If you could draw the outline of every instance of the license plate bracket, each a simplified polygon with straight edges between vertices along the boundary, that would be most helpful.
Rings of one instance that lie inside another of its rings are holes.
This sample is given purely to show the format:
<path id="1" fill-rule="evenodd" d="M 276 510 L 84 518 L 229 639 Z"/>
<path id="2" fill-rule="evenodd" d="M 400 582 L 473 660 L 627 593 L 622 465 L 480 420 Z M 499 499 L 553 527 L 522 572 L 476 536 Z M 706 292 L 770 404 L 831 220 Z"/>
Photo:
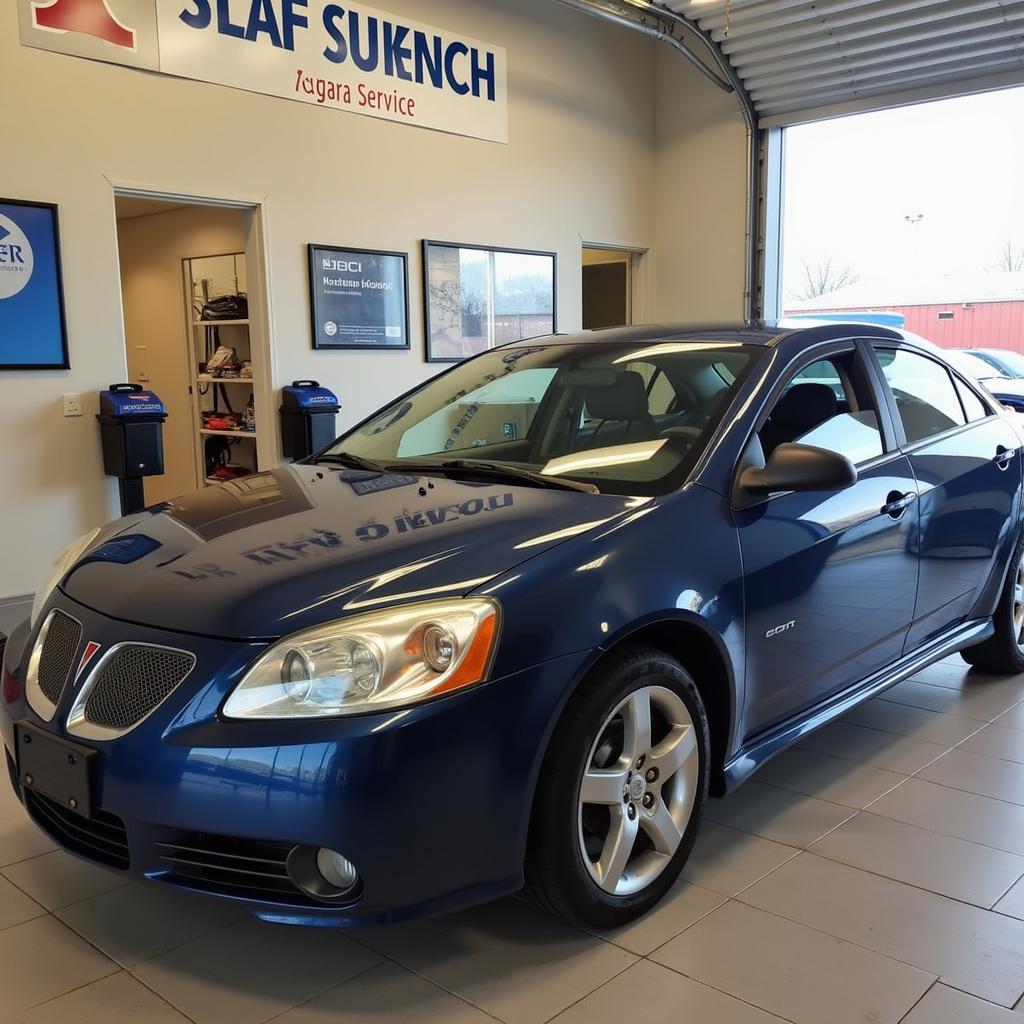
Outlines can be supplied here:
<path id="1" fill-rule="evenodd" d="M 91 784 L 96 751 L 52 735 L 27 722 L 15 724 L 18 776 L 21 785 L 40 794 L 85 817 L 92 816 L 92 801 Z"/>

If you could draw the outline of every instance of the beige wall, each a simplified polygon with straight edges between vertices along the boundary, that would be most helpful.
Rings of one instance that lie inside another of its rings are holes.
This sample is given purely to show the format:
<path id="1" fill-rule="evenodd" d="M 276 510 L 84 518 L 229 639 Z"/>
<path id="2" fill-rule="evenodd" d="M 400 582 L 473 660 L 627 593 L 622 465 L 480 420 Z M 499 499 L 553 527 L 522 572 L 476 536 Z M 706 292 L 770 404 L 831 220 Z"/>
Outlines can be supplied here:
<path id="1" fill-rule="evenodd" d="M 431 0 L 428 20 L 507 47 L 510 61 L 510 144 L 504 147 L 190 81 L 176 80 L 19 46 L 15 5 L 0 5 L 0 63 L 18 91 L 0 106 L 0 138 L 18 140 L 17 159 L 5 160 L 0 194 L 59 203 L 72 367 L 67 373 L 0 373 L 0 523 L 3 527 L 0 596 L 31 591 L 55 552 L 85 529 L 116 514 L 116 485 L 101 476 L 94 394 L 126 373 L 112 184 L 261 202 L 266 220 L 274 386 L 311 376 L 333 387 L 343 400 L 342 427 L 352 424 L 392 395 L 441 369 L 424 363 L 420 239 L 427 238 L 558 251 L 559 330 L 578 328 L 581 316 L 581 243 L 585 239 L 652 251 L 651 287 L 659 317 L 739 315 L 742 268 L 743 163 L 732 158 L 743 137 L 731 98 L 718 95 L 675 56 L 648 39 L 544 0 Z M 310 350 L 306 245 L 310 241 L 410 252 L 412 350 L 407 353 L 315 353 Z M 82 392 L 85 417 L 61 418 L 60 393 Z M 389 0 L 389 10 L 425 18 L 422 1 Z"/>
<path id="2" fill-rule="evenodd" d="M 181 260 L 185 258 L 244 251 L 246 214 L 241 211 L 206 207 L 194 207 L 118 221 L 118 236 L 129 379 L 157 392 L 167 407 L 168 419 L 164 429 L 165 474 L 145 480 L 145 495 L 148 503 L 169 499 L 197 487 L 191 398 L 189 392 L 191 374 L 187 348 L 190 327 L 186 320 Z M 148 380 L 140 379 L 144 368 L 148 371 Z M 139 348 L 145 349 L 145 358 L 140 358 Z"/>
<path id="3" fill-rule="evenodd" d="M 663 45 L 657 53 L 657 162 L 656 175 L 657 213 L 654 249 L 654 306 L 657 322 L 735 322 L 744 319 L 744 288 L 747 146 L 745 125 L 735 97 L 716 88 L 678 54 Z"/>

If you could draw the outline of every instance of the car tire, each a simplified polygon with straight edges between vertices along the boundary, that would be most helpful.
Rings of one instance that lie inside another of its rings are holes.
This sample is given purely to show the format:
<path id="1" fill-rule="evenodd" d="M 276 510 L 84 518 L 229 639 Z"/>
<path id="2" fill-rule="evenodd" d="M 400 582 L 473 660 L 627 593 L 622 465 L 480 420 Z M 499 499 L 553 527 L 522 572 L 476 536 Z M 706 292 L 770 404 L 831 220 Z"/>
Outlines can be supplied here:
<path id="1" fill-rule="evenodd" d="M 570 701 L 557 724 L 537 782 L 526 867 L 527 891 L 539 904 L 585 927 L 603 929 L 621 926 L 649 911 L 675 882 L 690 853 L 707 803 L 710 763 L 707 715 L 694 680 L 678 662 L 656 649 L 630 645 L 610 653 L 591 672 Z M 644 731 L 644 706 L 649 727 Z"/>
<path id="2" fill-rule="evenodd" d="M 993 618 L 995 633 L 984 642 L 961 651 L 961 655 L 968 664 L 983 670 L 1001 674 L 1013 674 L 1024 672 L 1024 532 L 1014 547 L 1009 571 Z"/>

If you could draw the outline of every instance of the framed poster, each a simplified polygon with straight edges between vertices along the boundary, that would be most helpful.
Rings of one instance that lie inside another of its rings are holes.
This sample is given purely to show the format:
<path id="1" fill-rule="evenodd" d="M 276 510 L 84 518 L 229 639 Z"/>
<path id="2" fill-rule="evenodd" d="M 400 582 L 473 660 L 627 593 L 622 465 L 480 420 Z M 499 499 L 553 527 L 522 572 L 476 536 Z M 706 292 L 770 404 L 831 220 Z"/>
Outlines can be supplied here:
<path id="1" fill-rule="evenodd" d="M 0 199 L 0 370 L 69 369 L 69 361 L 61 269 L 57 206 L 50 204 Z"/>
<path id="2" fill-rule="evenodd" d="M 408 294 L 408 253 L 346 248 L 309 244 L 309 259 L 313 349 L 410 349 Z"/>
<path id="3" fill-rule="evenodd" d="M 427 358 L 428 362 L 455 362 L 506 343 L 555 333 L 557 329 L 556 308 L 556 253 L 482 246 L 424 240 L 424 282 Z"/>

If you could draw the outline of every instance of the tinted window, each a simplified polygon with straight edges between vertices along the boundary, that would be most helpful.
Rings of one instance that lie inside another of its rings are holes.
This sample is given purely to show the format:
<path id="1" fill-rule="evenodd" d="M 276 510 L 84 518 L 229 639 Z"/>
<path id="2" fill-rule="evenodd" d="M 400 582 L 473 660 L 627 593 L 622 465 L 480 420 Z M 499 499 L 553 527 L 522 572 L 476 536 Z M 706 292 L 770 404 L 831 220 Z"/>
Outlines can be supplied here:
<path id="1" fill-rule="evenodd" d="M 895 397 L 908 443 L 915 443 L 967 422 L 949 372 L 940 364 L 931 359 L 906 350 L 878 349 L 877 353 L 886 380 Z"/>
<path id="2" fill-rule="evenodd" d="M 849 352 L 809 364 L 797 373 L 773 408 L 759 435 L 766 457 L 781 443 L 800 443 L 828 449 L 849 458 L 856 465 L 882 455 L 884 451 L 879 419 L 871 392 L 865 381 L 855 353 Z"/>

